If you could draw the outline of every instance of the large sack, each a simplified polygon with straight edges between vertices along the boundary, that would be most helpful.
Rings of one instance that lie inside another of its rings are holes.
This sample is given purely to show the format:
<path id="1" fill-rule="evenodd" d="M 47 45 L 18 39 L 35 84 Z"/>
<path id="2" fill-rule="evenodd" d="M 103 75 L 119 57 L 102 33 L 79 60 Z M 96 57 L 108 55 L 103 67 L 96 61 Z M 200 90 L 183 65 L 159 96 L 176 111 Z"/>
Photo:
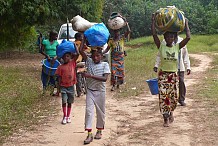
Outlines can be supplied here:
<path id="1" fill-rule="evenodd" d="M 163 33 L 167 31 L 172 32 L 180 32 L 184 30 L 185 24 L 185 20 L 184 13 L 178 9 L 174 6 L 169 6 L 166 8 L 160 8 L 160 9 L 156 11 L 155 16 L 155 24 L 156 28 L 159 32 Z"/>
<path id="2" fill-rule="evenodd" d="M 64 54 L 68 52 L 72 53 L 76 53 L 76 48 L 74 43 L 70 41 L 66 41 L 65 38 L 60 45 L 58 45 L 56 52 L 57 56 L 60 58 L 62 58 Z"/>
<path id="3" fill-rule="evenodd" d="M 87 20 L 78 15 L 74 17 L 71 21 L 73 29 L 73 30 L 83 32 L 92 26 L 92 23 L 91 23 Z"/>
<path id="4" fill-rule="evenodd" d="M 91 47 L 101 47 L 106 44 L 109 38 L 110 34 L 107 28 L 104 24 L 105 23 L 100 23 L 96 24 L 91 27 L 84 32 L 85 37 L 87 38 L 88 42 L 89 43 Z"/>
<path id="5" fill-rule="evenodd" d="M 108 27 L 114 30 L 120 29 L 121 28 L 125 26 L 126 24 L 122 17 L 119 13 L 115 12 L 113 12 L 110 17 L 107 24 L 108 24 Z"/>

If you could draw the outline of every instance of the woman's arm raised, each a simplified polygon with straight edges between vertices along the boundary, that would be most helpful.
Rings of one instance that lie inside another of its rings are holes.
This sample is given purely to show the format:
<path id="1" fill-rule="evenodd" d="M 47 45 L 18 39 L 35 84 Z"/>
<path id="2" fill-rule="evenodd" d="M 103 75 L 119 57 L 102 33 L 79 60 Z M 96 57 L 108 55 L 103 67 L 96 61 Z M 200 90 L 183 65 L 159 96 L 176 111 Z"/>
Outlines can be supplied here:
<path id="1" fill-rule="evenodd" d="M 152 17 L 152 22 L 151 29 L 154 41 L 158 49 L 160 48 L 160 40 L 157 35 L 155 28 L 155 15 L 153 12 Z"/>
<path id="2" fill-rule="evenodd" d="M 182 40 L 179 44 L 179 47 L 180 49 L 184 47 L 189 41 L 191 37 L 190 31 L 188 23 L 188 19 L 185 19 L 185 23 L 186 33 L 186 38 Z"/>

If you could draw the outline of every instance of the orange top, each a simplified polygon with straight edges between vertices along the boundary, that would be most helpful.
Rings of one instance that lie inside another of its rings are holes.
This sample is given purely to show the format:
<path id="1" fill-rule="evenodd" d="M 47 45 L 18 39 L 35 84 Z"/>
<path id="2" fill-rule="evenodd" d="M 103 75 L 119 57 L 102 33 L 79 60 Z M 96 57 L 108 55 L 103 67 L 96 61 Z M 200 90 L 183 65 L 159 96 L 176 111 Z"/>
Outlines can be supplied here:
<path id="1" fill-rule="evenodd" d="M 84 45 L 84 46 L 83 50 L 89 53 L 91 50 L 87 45 Z M 77 40 L 74 42 L 78 49 L 79 49 L 81 42 L 80 40 Z M 83 56 L 79 55 L 77 61 L 75 62 L 81 62 L 82 61 L 82 57 Z"/>

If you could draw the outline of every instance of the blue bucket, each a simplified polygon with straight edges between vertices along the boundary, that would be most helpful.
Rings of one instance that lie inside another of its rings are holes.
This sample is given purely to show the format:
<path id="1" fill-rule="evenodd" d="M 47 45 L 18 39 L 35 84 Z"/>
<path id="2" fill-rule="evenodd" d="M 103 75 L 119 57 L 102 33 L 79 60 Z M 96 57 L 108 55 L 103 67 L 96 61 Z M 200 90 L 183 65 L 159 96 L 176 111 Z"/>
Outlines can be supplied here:
<path id="1" fill-rule="evenodd" d="M 45 60 L 42 60 L 43 68 L 44 73 L 48 75 L 53 76 L 55 75 L 55 70 L 56 72 L 57 68 L 61 63 L 57 60 L 56 59 L 53 65 L 50 61 L 46 60 L 48 59 L 43 59 Z"/>
<path id="2" fill-rule="evenodd" d="M 159 94 L 158 85 L 158 80 L 159 79 L 156 78 L 147 80 L 146 81 L 148 84 L 150 91 L 152 95 L 156 95 Z"/>

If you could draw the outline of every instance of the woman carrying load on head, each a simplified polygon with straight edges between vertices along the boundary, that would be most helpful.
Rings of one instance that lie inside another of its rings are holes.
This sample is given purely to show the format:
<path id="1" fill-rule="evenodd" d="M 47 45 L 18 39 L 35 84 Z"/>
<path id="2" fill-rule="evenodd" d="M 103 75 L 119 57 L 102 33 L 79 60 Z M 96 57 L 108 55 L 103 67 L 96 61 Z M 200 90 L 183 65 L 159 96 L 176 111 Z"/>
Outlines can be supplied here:
<path id="1" fill-rule="evenodd" d="M 49 35 L 49 39 L 47 39 L 43 40 L 42 45 L 42 51 L 41 49 L 40 53 L 45 56 L 46 59 L 52 63 L 54 63 L 57 58 L 56 53 L 56 48 L 59 44 L 58 45 L 57 39 L 58 33 L 55 31 L 50 31 Z M 41 78 L 43 86 L 43 93 L 44 93 L 47 87 L 50 86 L 54 87 L 57 86 L 56 82 L 55 77 L 54 75 L 50 75 L 45 73 L 44 71 L 44 67 L 43 65 L 42 71 Z M 53 94 L 53 90 L 51 91 L 51 95 L 54 95 L 59 96 L 59 88 L 57 87 L 57 93 L 55 94 Z"/>
<path id="2" fill-rule="evenodd" d="M 127 26 L 127 30 L 124 34 L 120 34 L 120 30 L 122 29 L 113 29 L 114 37 L 109 40 L 107 49 L 104 49 L 106 50 L 102 53 L 107 53 L 111 48 L 111 82 L 112 86 L 111 91 L 114 91 L 115 89 L 116 84 L 118 89 L 120 87 L 118 86 L 124 83 L 124 76 L 125 78 L 124 69 L 124 56 L 127 56 L 126 52 L 124 50 L 124 43 L 126 38 L 127 38 L 131 31 L 127 21 L 126 20 L 126 19 L 119 14 L 118 13 L 117 17 L 121 17 L 124 21 L 126 26 Z M 111 17 L 113 15 L 112 13 Z"/>
<path id="3" fill-rule="evenodd" d="M 185 19 L 186 37 L 186 38 L 181 41 L 182 42 L 176 44 L 174 43 L 175 41 L 177 32 L 171 32 L 167 31 L 163 34 L 166 44 L 160 42 L 160 40 L 156 32 L 155 27 L 155 14 L 153 14 L 152 17 L 152 23 L 151 28 L 154 41 L 159 51 L 161 61 L 160 62 L 160 70 L 158 74 L 159 97 L 159 103 L 160 111 L 163 116 L 164 122 L 163 127 L 168 127 L 170 122 L 171 123 L 174 121 L 173 112 L 176 108 L 178 100 L 178 78 L 177 74 L 178 68 L 178 59 L 179 50 L 185 46 L 188 42 L 190 39 L 190 30 L 188 25 L 188 21 L 189 20 Z"/>

